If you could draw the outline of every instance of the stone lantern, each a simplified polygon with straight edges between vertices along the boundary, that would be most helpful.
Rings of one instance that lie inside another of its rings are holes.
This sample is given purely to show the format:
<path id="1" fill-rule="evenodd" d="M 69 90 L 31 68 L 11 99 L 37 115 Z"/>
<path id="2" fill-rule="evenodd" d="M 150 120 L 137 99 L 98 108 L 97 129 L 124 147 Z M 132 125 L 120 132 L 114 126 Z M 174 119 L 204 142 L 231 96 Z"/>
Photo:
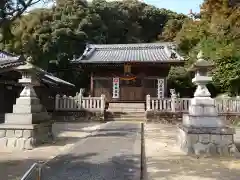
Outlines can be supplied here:
<path id="1" fill-rule="evenodd" d="M 212 81 L 212 77 L 208 76 L 209 69 L 214 65 L 203 59 L 202 51 L 200 52 L 197 57 L 198 58 L 196 62 L 192 67 L 191 70 L 195 71 L 195 76 L 191 81 L 197 85 L 197 87 L 193 97 L 190 102 L 189 110 L 188 114 L 184 114 L 182 123 L 179 127 L 178 142 L 181 148 L 186 154 L 207 155 L 230 155 L 237 150 L 234 144 L 233 137 L 235 130 L 231 128 L 226 125 L 225 119 L 219 116 L 215 104 L 215 100 L 211 98 L 211 95 L 206 86 L 206 84 Z"/>
<path id="2" fill-rule="evenodd" d="M 52 123 L 50 122 L 50 118 L 45 108 L 40 104 L 40 100 L 35 93 L 34 86 L 38 86 L 40 84 L 37 77 L 36 73 L 41 70 L 37 67 L 31 64 L 29 60 L 26 63 L 15 68 L 18 71 L 22 73 L 22 77 L 19 81 L 24 87 L 21 93 L 20 92 L 20 97 L 16 99 L 16 104 L 13 105 L 13 113 L 9 113 L 5 114 L 5 123 L 0 125 L 0 144 L 2 148 L 23 150 L 24 149 L 31 149 L 35 146 L 42 143 L 47 142 L 52 139 Z"/>

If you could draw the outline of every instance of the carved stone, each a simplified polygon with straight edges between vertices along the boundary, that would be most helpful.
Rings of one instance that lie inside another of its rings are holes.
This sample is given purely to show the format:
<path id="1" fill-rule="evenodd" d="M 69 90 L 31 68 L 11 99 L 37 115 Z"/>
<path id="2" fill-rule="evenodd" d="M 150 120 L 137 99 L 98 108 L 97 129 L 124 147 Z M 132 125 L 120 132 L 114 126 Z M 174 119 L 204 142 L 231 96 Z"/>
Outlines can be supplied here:
<path id="1" fill-rule="evenodd" d="M 5 123 L 0 125 L 0 146 L 4 149 L 18 150 L 31 149 L 38 145 L 52 140 L 52 125 L 50 121 L 50 117 L 44 107 L 40 103 L 40 101 L 37 96 L 34 90 L 33 86 L 37 84 L 36 80 L 29 71 L 24 71 L 22 78 L 18 81 L 25 86 L 23 90 L 20 95 L 20 97 L 16 99 L 16 103 L 13 107 L 13 113 L 9 113 L 5 114 Z"/>
<path id="2" fill-rule="evenodd" d="M 210 97 L 211 95 L 206 86 L 206 84 L 212 80 L 212 78 L 207 76 L 207 71 L 211 65 L 211 64 L 203 59 L 200 52 L 198 59 L 193 68 L 196 72 L 193 82 L 198 85 L 193 97 L 191 100 L 188 114 L 184 114 L 182 124 L 179 128 L 178 141 L 180 147 L 186 154 L 205 155 L 211 156 L 216 155 L 226 156 L 233 155 L 238 152 L 234 144 L 233 137 L 235 129 L 228 127 L 225 119 L 218 115 L 215 105 L 215 100 Z"/>

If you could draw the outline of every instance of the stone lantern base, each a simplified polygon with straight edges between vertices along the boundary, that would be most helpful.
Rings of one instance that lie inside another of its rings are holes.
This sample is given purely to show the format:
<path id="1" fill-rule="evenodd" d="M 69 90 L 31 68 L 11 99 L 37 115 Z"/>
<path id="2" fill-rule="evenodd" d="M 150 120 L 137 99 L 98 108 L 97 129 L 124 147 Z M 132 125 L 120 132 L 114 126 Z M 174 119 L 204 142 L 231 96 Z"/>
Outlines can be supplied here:
<path id="1" fill-rule="evenodd" d="M 7 124 L 5 123 L 0 125 L 0 146 L 3 151 L 5 149 L 10 150 L 28 150 L 32 149 L 38 145 L 49 142 L 52 140 L 52 125 L 51 123 L 31 124 Z"/>
<path id="2" fill-rule="evenodd" d="M 234 143 L 233 135 L 235 134 L 235 128 L 225 127 L 188 127 L 180 125 L 179 128 L 178 139 L 178 143 L 181 149 L 188 155 L 202 155 L 213 156 L 217 155 L 224 156 L 230 156 L 235 155 L 238 151 Z"/>
<path id="3" fill-rule="evenodd" d="M 13 107 L 13 113 L 9 113 L 5 114 L 5 123 L 0 125 L 0 146 L 2 149 L 17 150 L 33 149 L 36 146 L 47 142 L 52 141 L 53 137 L 52 132 L 52 123 L 48 114 L 44 107 L 40 104 L 40 100 L 37 97 L 34 91 L 33 87 L 25 87 L 21 94 L 19 98 L 16 99 L 16 103 Z"/>

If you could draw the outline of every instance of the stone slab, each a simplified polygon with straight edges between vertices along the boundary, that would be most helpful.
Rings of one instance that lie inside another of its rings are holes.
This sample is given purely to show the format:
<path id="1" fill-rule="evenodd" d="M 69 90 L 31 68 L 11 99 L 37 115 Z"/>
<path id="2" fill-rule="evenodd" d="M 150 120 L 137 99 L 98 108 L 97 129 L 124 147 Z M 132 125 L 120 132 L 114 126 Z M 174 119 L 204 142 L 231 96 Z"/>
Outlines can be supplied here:
<path id="1" fill-rule="evenodd" d="M 226 126 L 226 122 L 224 118 L 220 118 L 219 116 L 194 116 L 187 114 L 183 114 L 183 125 L 186 126 L 204 127 L 224 127 Z"/>
<path id="2" fill-rule="evenodd" d="M 212 106 L 205 106 L 195 105 L 191 105 L 189 108 L 189 113 L 190 115 L 199 116 L 213 116 L 217 117 L 218 115 L 218 113 L 216 107 L 211 105 Z"/>
<path id="3" fill-rule="evenodd" d="M 43 107 L 42 106 L 41 104 L 24 105 L 19 104 L 15 104 L 14 106 L 13 104 L 13 113 L 37 113 L 41 112 Z"/>
<path id="4" fill-rule="evenodd" d="M 51 122 L 45 122 L 47 123 L 35 124 L 4 124 L 6 123 L 0 124 L 0 130 L 3 129 L 16 129 L 14 130 L 21 129 L 30 129 L 28 130 L 34 129 L 38 127 L 46 126 L 51 125 Z"/>
<path id="5" fill-rule="evenodd" d="M 230 135 L 235 134 L 235 129 L 231 127 L 226 126 L 224 127 L 195 127 L 193 126 L 189 127 L 182 125 L 178 125 L 179 129 L 181 129 L 185 132 L 189 134 L 218 134 L 225 135 L 229 134 Z"/>
<path id="6" fill-rule="evenodd" d="M 5 123 L 8 124 L 35 124 L 43 122 L 47 120 L 49 120 L 49 116 L 48 116 L 47 112 L 42 112 L 38 113 L 25 114 L 19 113 L 9 113 L 5 114 Z"/>
<path id="7" fill-rule="evenodd" d="M 16 99 L 16 104 L 26 105 L 39 104 L 40 104 L 40 100 L 38 98 L 34 97 L 21 97 Z"/>
<path id="8" fill-rule="evenodd" d="M 199 105 L 210 106 L 214 106 L 215 104 L 215 100 L 210 97 L 195 97 L 191 99 L 190 102 L 191 105 Z"/>

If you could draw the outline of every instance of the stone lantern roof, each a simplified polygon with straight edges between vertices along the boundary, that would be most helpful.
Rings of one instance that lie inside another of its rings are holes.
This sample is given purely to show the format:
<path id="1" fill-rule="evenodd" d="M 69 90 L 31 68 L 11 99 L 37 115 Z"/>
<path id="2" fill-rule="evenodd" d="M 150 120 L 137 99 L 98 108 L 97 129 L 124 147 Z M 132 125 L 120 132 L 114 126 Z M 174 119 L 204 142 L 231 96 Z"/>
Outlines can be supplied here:
<path id="1" fill-rule="evenodd" d="M 197 61 L 191 66 L 190 71 L 195 71 L 199 69 L 206 69 L 208 70 L 213 68 L 214 66 L 214 64 L 204 59 L 203 60 L 203 55 L 202 51 L 200 51 L 197 56 Z"/>

